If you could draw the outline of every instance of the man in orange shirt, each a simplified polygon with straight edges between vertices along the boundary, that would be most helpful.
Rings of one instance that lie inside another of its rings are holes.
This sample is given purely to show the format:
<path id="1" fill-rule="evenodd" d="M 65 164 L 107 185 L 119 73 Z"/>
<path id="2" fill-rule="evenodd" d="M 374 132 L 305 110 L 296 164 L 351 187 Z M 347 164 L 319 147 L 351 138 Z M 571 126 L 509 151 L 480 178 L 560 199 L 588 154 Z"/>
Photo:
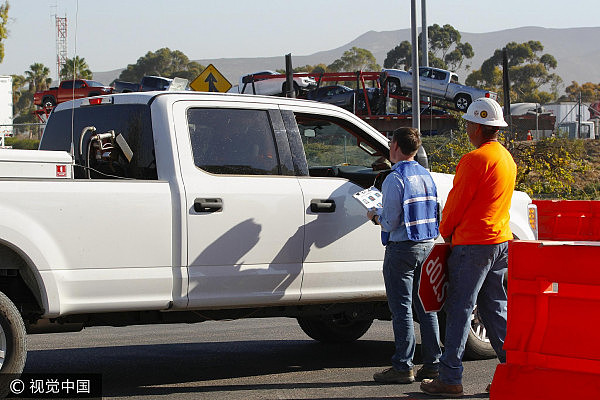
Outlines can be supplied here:
<path id="1" fill-rule="evenodd" d="M 509 225 L 509 210 L 516 179 L 516 165 L 511 155 L 497 140 L 499 128 L 507 126 L 500 105 L 491 98 L 479 98 L 472 103 L 463 117 L 467 122 L 467 133 L 471 142 L 477 148 L 462 157 L 457 166 L 453 186 L 443 210 L 440 232 L 445 241 L 452 243 L 452 251 L 448 260 L 449 280 L 449 292 L 445 307 L 447 316 L 444 352 L 440 360 L 439 377 L 433 380 L 424 380 L 420 389 L 428 394 L 452 397 L 463 396 L 462 377 L 463 370 L 462 359 L 470 327 L 471 315 L 476 305 L 493 347 L 501 362 L 505 362 L 507 353 L 502 349 L 506 333 L 506 313 L 507 299 L 503 281 L 508 262 L 508 241 L 513 238 Z"/>

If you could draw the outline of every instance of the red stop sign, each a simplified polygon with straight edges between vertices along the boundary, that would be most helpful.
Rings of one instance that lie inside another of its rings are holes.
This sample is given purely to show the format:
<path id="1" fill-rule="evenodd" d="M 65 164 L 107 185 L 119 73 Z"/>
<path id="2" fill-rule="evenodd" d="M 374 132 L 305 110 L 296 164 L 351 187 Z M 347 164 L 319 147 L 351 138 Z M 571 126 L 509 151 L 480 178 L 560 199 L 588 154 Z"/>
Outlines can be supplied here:
<path id="1" fill-rule="evenodd" d="M 448 294 L 448 284 L 447 259 L 450 253 L 450 243 L 440 243 L 435 245 L 429 255 L 424 262 L 421 269 L 418 293 L 421 302 L 426 312 L 435 312 L 440 311 Z"/>

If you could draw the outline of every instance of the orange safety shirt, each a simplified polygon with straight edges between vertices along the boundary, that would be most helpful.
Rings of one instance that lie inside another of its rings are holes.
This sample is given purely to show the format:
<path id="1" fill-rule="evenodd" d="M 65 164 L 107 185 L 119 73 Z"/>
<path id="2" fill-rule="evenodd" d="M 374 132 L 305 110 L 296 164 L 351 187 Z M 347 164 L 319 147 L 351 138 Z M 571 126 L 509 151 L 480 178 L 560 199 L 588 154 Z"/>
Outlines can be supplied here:
<path id="1" fill-rule="evenodd" d="M 445 204 L 439 229 L 443 239 L 452 236 L 452 245 L 493 244 L 497 244 L 513 239 L 512 233 L 509 226 L 509 211 L 516 178 L 516 165 L 510 153 L 499 143 L 495 141 L 483 143 L 479 148 L 463 156 L 457 166 L 452 188 Z"/>

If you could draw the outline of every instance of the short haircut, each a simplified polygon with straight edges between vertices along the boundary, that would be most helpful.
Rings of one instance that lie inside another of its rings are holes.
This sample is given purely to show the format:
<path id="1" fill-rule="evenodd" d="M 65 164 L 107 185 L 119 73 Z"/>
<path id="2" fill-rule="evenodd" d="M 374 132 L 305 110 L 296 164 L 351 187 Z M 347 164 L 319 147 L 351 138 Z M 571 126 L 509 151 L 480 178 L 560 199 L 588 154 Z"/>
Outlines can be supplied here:
<path id="1" fill-rule="evenodd" d="M 495 126 L 485 125 L 481 124 L 481 132 L 484 139 L 488 140 L 495 139 L 497 136 L 499 131 L 499 127 Z"/>
<path id="2" fill-rule="evenodd" d="M 420 132 L 416 128 L 408 127 L 403 127 L 396 129 L 393 133 L 392 140 L 397 143 L 400 149 L 403 154 L 409 156 L 415 154 L 418 150 L 422 143 L 421 138 Z"/>

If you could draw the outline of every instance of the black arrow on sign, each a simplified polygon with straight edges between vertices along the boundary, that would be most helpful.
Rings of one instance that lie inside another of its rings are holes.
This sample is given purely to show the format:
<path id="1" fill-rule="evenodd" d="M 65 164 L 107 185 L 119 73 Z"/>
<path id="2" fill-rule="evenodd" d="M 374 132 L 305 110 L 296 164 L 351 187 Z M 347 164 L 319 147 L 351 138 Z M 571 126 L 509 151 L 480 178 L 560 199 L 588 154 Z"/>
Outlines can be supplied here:
<path id="1" fill-rule="evenodd" d="M 217 79 L 212 75 L 214 74 L 210 73 L 209 74 L 205 80 L 206 84 L 207 82 L 209 86 L 209 92 L 218 92 L 218 90 L 215 84 L 217 81 Z"/>

